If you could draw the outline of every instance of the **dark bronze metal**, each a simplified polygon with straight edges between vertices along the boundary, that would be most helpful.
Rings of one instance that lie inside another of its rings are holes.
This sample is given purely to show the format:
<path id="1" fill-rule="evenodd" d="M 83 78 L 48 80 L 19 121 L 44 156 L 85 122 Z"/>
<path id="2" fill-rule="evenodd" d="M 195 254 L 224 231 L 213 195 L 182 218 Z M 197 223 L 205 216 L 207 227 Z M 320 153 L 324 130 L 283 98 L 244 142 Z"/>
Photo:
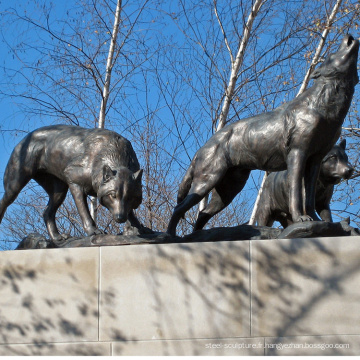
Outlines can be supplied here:
<path id="1" fill-rule="evenodd" d="M 285 230 L 277 228 L 272 228 L 264 226 L 242 225 L 231 227 L 214 228 L 206 230 L 200 230 L 182 237 L 173 237 L 165 233 L 158 233 L 135 235 L 116 235 L 104 234 L 75 238 L 70 238 L 59 244 L 55 244 L 51 241 L 38 234 L 31 234 L 22 240 L 16 250 L 61 247 L 62 248 L 112 246 L 116 246 L 144 244 L 159 244 L 203 242 L 215 242 L 220 240 L 224 241 L 265 240 L 301 238 L 350 236 L 360 236 L 359 230 L 349 225 L 350 220 L 348 218 L 340 222 L 334 223 L 321 221 L 303 222 L 299 222 L 288 226 Z"/>
<path id="2" fill-rule="evenodd" d="M 348 161 L 348 157 L 345 151 L 346 147 L 346 140 L 344 139 L 337 145 L 335 145 L 322 161 L 318 180 L 316 185 L 315 204 L 315 209 L 322 220 L 329 222 L 333 222 L 330 207 L 330 201 L 332 197 L 335 185 L 339 183 L 342 179 L 349 179 L 355 170 Z M 255 220 L 259 226 L 272 226 L 274 221 L 279 221 L 282 225 L 285 228 L 293 223 L 289 210 L 289 195 L 287 177 L 289 172 L 285 171 L 270 173 L 266 179 L 259 202 L 259 206 L 255 216 Z"/>
<path id="3" fill-rule="evenodd" d="M 167 230 L 169 234 L 175 235 L 178 222 L 190 208 L 197 204 L 212 190 L 210 203 L 200 213 L 193 230 L 200 230 L 210 218 L 226 207 L 243 188 L 252 170 L 280 171 L 288 169 L 289 189 L 289 207 L 293 222 L 319 220 L 315 212 L 315 187 L 322 160 L 335 144 L 340 135 L 342 124 L 350 106 L 355 86 L 358 82 L 357 65 L 359 42 L 347 34 L 337 52 L 330 55 L 313 73 L 314 84 L 295 99 L 279 107 L 273 111 L 235 122 L 225 127 L 212 136 L 204 146 L 197 151 L 180 185 L 178 195 L 178 204 L 175 208 Z M 304 213 L 303 206 L 303 179 L 305 184 L 306 196 Z"/>
<path id="4" fill-rule="evenodd" d="M 142 174 L 136 155 L 129 141 L 115 132 L 103 129 L 86 129 L 74 126 L 57 125 L 38 129 L 28 134 L 15 148 L 11 156 L 5 171 L 4 180 L 5 193 L 0 202 L 0 223 L 7 208 L 16 198 L 25 185 L 32 179 L 41 185 L 49 195 L 49 201 L 44 213 L 44 219 L 49 233 L 52 240 L 58 242 L 63 240 L 65 236 L 59 234 L 55 221 L 55 214 L 65 198 L 69 187 L 73 197 L 87 235 L 100 234 L 89 212 L 86 195 L 97 196 L 100 203 L 108 209 L 116 222 L 123 223 L 128 219 L 133 227 L 142 228 L 133 212 L 140 204 L 142 200 L 141 178 Z"/>

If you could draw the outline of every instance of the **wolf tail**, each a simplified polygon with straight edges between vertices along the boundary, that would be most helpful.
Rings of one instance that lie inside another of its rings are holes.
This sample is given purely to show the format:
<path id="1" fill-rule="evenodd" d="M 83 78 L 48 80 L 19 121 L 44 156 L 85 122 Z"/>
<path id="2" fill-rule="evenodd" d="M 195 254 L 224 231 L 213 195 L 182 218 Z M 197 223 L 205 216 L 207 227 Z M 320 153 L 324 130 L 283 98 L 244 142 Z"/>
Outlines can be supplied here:
<path id="1" fill-rule="evenodd" d="M 1 223 L 5 213 L 5 209 L 6 210 L 3 205 L 3 201 L 4 200 L 0 199 L 0 225 Z"/>
<path id="2" fill-rule="evenodd" d="M 194 158 L 191 163 L 179 187 L 177 199 L 177 204 L 181 203 L 185 198 L 189 192 L 193 179 L 195 164 L 195 159 L 197 158 Z"/>

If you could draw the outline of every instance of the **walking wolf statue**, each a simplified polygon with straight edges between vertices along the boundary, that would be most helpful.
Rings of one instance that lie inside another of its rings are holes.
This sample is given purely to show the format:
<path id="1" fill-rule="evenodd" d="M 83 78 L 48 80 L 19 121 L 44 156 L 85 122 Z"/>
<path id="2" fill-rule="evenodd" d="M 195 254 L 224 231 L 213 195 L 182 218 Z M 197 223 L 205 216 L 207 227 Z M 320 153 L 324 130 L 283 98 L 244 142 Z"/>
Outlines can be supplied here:
<path id="1" fill-rule="evenodd" d="M 49 195 L 49 201 L 44 213 L 44 218 L 49 235 L 53 241 L 62 241 L 65 235 L 60 235 L 55 222 L 55 216 L 58 209 L 63 202 L 69 188 L 73 197 L 87 235 L 101 234 L 90 215 L 86 199 L 86 195 L 97 196 L 100 203 L 108 209 L 116 222 L 122 223 L 128 220 L 133 227 L 142 228 L 133 212 L 141 203 L 142 197 L 141 179 L 142 175 L 136 155 L 129 141 L 115 132 L 103 129 L 85 129 L 80 127 L 63 125 L 57 125 L 40 128 L 30 133 L 17 145 L 12 153 L 5 171 L 4 180 L 5 193 L 0 202 L 0 223 L 7 208 L 16 198 L 25 185 L 32 179 L 42 186 Z"/>

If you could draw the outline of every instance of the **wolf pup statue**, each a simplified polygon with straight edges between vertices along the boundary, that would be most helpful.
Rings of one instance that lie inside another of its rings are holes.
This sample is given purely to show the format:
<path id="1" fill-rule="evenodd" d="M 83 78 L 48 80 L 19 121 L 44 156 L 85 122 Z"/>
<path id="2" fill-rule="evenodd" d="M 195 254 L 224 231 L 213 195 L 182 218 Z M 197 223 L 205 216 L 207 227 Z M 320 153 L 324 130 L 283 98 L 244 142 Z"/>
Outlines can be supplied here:
<path id="1" fill-rule="evenodd" d="M 339 144 L 334 146 L 322 161 L 318 180 L 316 185 L 315 208 L 321 219 L 328 222 L 333 222 L 329 204 L 334 190 L 334 186 L 339 183 L 342 179 L 349 179 L 355 170 L 348 161 L 348 157 L 345 151 L 346 147 L 346 140 L 344 139 Z M 284 228 L 285 228 L 293 223 L 289 210 L 287 171 L 271 173 L 267 176 L 259 202 L 259 206 L 255 216 L 256 221 L 258 226 L 272 226 L 274 221 L 279 221 Z"/>
<path id="2" fill-rule="evenodd" d="M 201 229 L 210 218 L 226 207 L 243 188 L 252 170 L 257 169 L 273 172 L 287 169 L 289 181 L 289 211 L 294 222 L 319 220 L 315 212 L 315 187 L 322 160 L 335 144 L 340 135 L 342 124 L 350 106 L 355 86 L 358 81 L 357 64 L 359 41 L 347 35 L 342 42 L 337 52 L 330 55 L 313 73 L 314 84 L 295 99 L 279 107 L 273 111 L 238 121 L 227 126 L 213 135 L 204 146 L 197 151 L 180 185 L 178 193 L 178 204 L 175 208 L 168 226 L 168 234 L 176 235 L 176 227 L 179 221 L 189 209 L 198 203 L 212 190 L 212 195 L 209 203 L 199 214 L 193 230 Z M 303 180 L 306 188 L 305 213 L 303 209 Z"/>
<path id="3" fill-rule="evenodd" d="M 42 186 L 49 195 L 49 201 L 44 212 L 44 220 L 52 241 L 60 241 L 65 237 L 59 234 L 55 221 L 55 214 L 65 198 L 69 187 L 73 197 L 87 235 L 100 234 L 89 212 L 86 199 L 86 195 L 97 196 L 100 203 L 108 209 L 116 222 L 122 223 L 129 219 L 132 226 L 141 227 L 133 212 L 140 204 L 142 200 L 142 194 L 141 179 L 142 175 L 136 155 L 129 141 L 116 133 L 105 129 L 85 129 L 80 127 L 63 125 L 57 125 L 40 128 L 30 133 L 17 145 L 12 153 L 5 171 L 4 180 L 5 193 L 0 202 L 0 223 L 7 208 L 16 198 L 25 185 L 32 179 Z"/>

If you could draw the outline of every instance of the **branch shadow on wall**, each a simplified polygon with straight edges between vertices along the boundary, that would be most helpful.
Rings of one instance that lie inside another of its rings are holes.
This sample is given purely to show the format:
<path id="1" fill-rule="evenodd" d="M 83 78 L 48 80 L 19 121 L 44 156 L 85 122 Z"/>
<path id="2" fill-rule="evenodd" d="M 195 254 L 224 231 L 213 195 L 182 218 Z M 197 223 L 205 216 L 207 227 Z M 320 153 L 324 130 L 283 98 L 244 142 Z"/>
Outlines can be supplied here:
<path id="1" fill-rule="evenodd" d="M 360 298 L 357 284 L 360 276 L 360 267 L 358 246 L 359 238 L 350 237 L 346 238 L 293 239 L 270 242 L 259 241 L 253 243 L 253 261 L 252 266 L 253 274 L 252 309 L 254 322 L 253 331 L 258 336 L 270 337 L 269 342 L 276 345 L 267 349 L 267 355 L 280 355 L 283 350 L 277 344 L 298 341 L 303 343 L 311 341 L 318 344 L 332 341 L 323 349 L 312 350 L 309 346 L 307 351 L 320 355 L 344 355 L 343 348 L 335 348 L 335 344 L 344 344 L 345 338 L 340 334 L 360 334 L 359 322 L 360 318 L 360 311 L 358 305 Z M 345 350 L 346 354 L 350 355 L 355 354 L 360 348 Z M 294 339 L 293 336 L 309 336 L 313 339 L 304 338 L 302 342 L 301 338 Z M 330 335 L 328 339 L 321 338 L 320 335 Z"/>
<path id="2" fill-rule="evenodd" d="M 92 282 L 91 275 L 85 276 L 87 264 L 83 270 L 77 266 L 77 259 L 68 255 L 59 259 L 54 258 L 60 254 L 51 250 L 42 250 L 42 256 L 39 261 L 39 250 L 32 250 L 11 253 L 10 259 L 1 267 L 0 294 L 0 355 L 103 355 L 103 348 L 75 343 L 97 338 L 98 328 L 98 298 L 97 283 Z M 36 260 L 31 264 L 32 254 Z M 52 258 L 55 262 L 51 267 Z M 4 252 L 2 259 L 6 259 Z"/>
<path id="3" fill-rule="evenodd" d="M 150 346 L 156 346 L 156 352 L 165 355 L 206 355 L 203 342 L 190 339 L 233 339 L 243 343 L 250 336 L 264 338 L 274 344 L 284 342 L 284 338 L 303 335 L 313 336 L 332 335 L 331 342 L 343 343 L 342 334 L 359 334 L 360 312 L 358 306 L 360 295 L 357 284 L 360 273 L 358 238 L 343 238 L 267 240 L 204 243 L 107 247 L 115 256 L 103 260 L 103 266 L 109 266 L 110 286 L 103 278 L 99 304 L 97 282 L 92 279 L 93 263 L 80 262 L 75 256 L 57 257 L 60 251 L 51 249 L 14 252 L 1 267 L 0 294 L 0 340 L 0 354 L 29 355 L 61 354 L 68 355 L 103 355 L 108 350 L 98 343 L 98 330 L 103 331 L 99 338 L 106 343 L 115 342 L 119 355 L 128 353 L 129 346 L 146 355 Z M 41 261 L 31 263 L 31 255 L 41 253 L 47 265 L 43 266 Z M 342 349 L 329 349 L 318 354 L 344 355 Z M 282 354 L 275 346 L 266 350 L 269 355 Z M 228 350 L 217 349 L 215 355 L 227 355 Z M 78 344 L 85 341 L 93 341 L 93 346 Z M 98 324 L 99 305 L 103 323 Z M 349 349 L 351 355 L 357 349 Z"/>
<path id="4" fill-rule="evenodd" d="M 129 252 L 122 258 L 115 257 L 115 262 L 124 263 L 123 269 L 124 273 L 139 274 L 131 278 L 122 276 L 120 266 L 119 271 L 115 270 L 111 286 L 106 287 L 102 293 L 103 301 L 102 308 L 107 317 L 102 320 L 106 327 L 105 332 L 112 341 L 120 340 L 118 334 L 127 334 L 127 338 L 135 340 L 131 344 L 127 341 L 116 344 L 120 355 L 128 351 L 124 348 L 130 346 L 146 355 L 146 347 L 155 346 L 157 355 L 199 355 L 204 353 L 204 344 L 190 341 L 193 339 L 203 339 L 229 337 L 250 337 L 250 277 L 249 268 L 250 262 L 249 241 L 225 242 L 158 245 L 140 245 L 138 254 Z M 122 313 L 133 313 L 132 324 L 122 319 Z M 221 350 L 217 350 L 218 356 L 225 353 Z M 152 344 L 140 340 L 153 340 Z"/>
<path id="5" fill-rule="evenodd" d="M 359 334 L 360 312 L 357 305 L 360 298 L 356 283 L 360 273 L 357 245 L 358 237 L 338 238 L 268 240 L 188 244 L 173 244 L 169 246 L 149 246 L 148 257 L 140 259 L 146 271 L 142 273 L 142 283 L 139 298 L 132 300 L 142 302 L 143 312 L 138 316 L 143 317 L 137 329 L 132 334 L 118 322 L 113 328 L 132 337 L 131 346 L 145 352 L 143 340 L 163 340 L 156 345 L 156 352 L 165 355 L 200 355 L 207 354 L 201 341 L 195 342 L 190 339 L 207 339 L 225 343 L 231 340 L 246 343 L 249 337 L 264 339 L 269 343 L 276 344 L 286 341 L 333 343 L 343 344 L 346 339 L 342 334 Z M 321 355 L 336 355 L 353 354 L 360 349 L 327 347 L 323 350 L 309 350 Z M 122 295 L 114 289 L 112 306 L 115 310 Z M 278 355 L 282 352 L 276 347 L 263 349 L 267 355 Z M 210 354 L 223 355 L 229 354 L 228 350 L 220 349 Z M 129 344 L 124 340 L 123 353 Z M 142 327 L 153 331 L 137 331 Z M 251 354 L 260 355 L 258 349 Z M 299 336 L 310 336 L 306 340 Z M 121 355 L 121 342 L 118 347 Z M 114 310 L 113 317 L 118 316 Z"/>

